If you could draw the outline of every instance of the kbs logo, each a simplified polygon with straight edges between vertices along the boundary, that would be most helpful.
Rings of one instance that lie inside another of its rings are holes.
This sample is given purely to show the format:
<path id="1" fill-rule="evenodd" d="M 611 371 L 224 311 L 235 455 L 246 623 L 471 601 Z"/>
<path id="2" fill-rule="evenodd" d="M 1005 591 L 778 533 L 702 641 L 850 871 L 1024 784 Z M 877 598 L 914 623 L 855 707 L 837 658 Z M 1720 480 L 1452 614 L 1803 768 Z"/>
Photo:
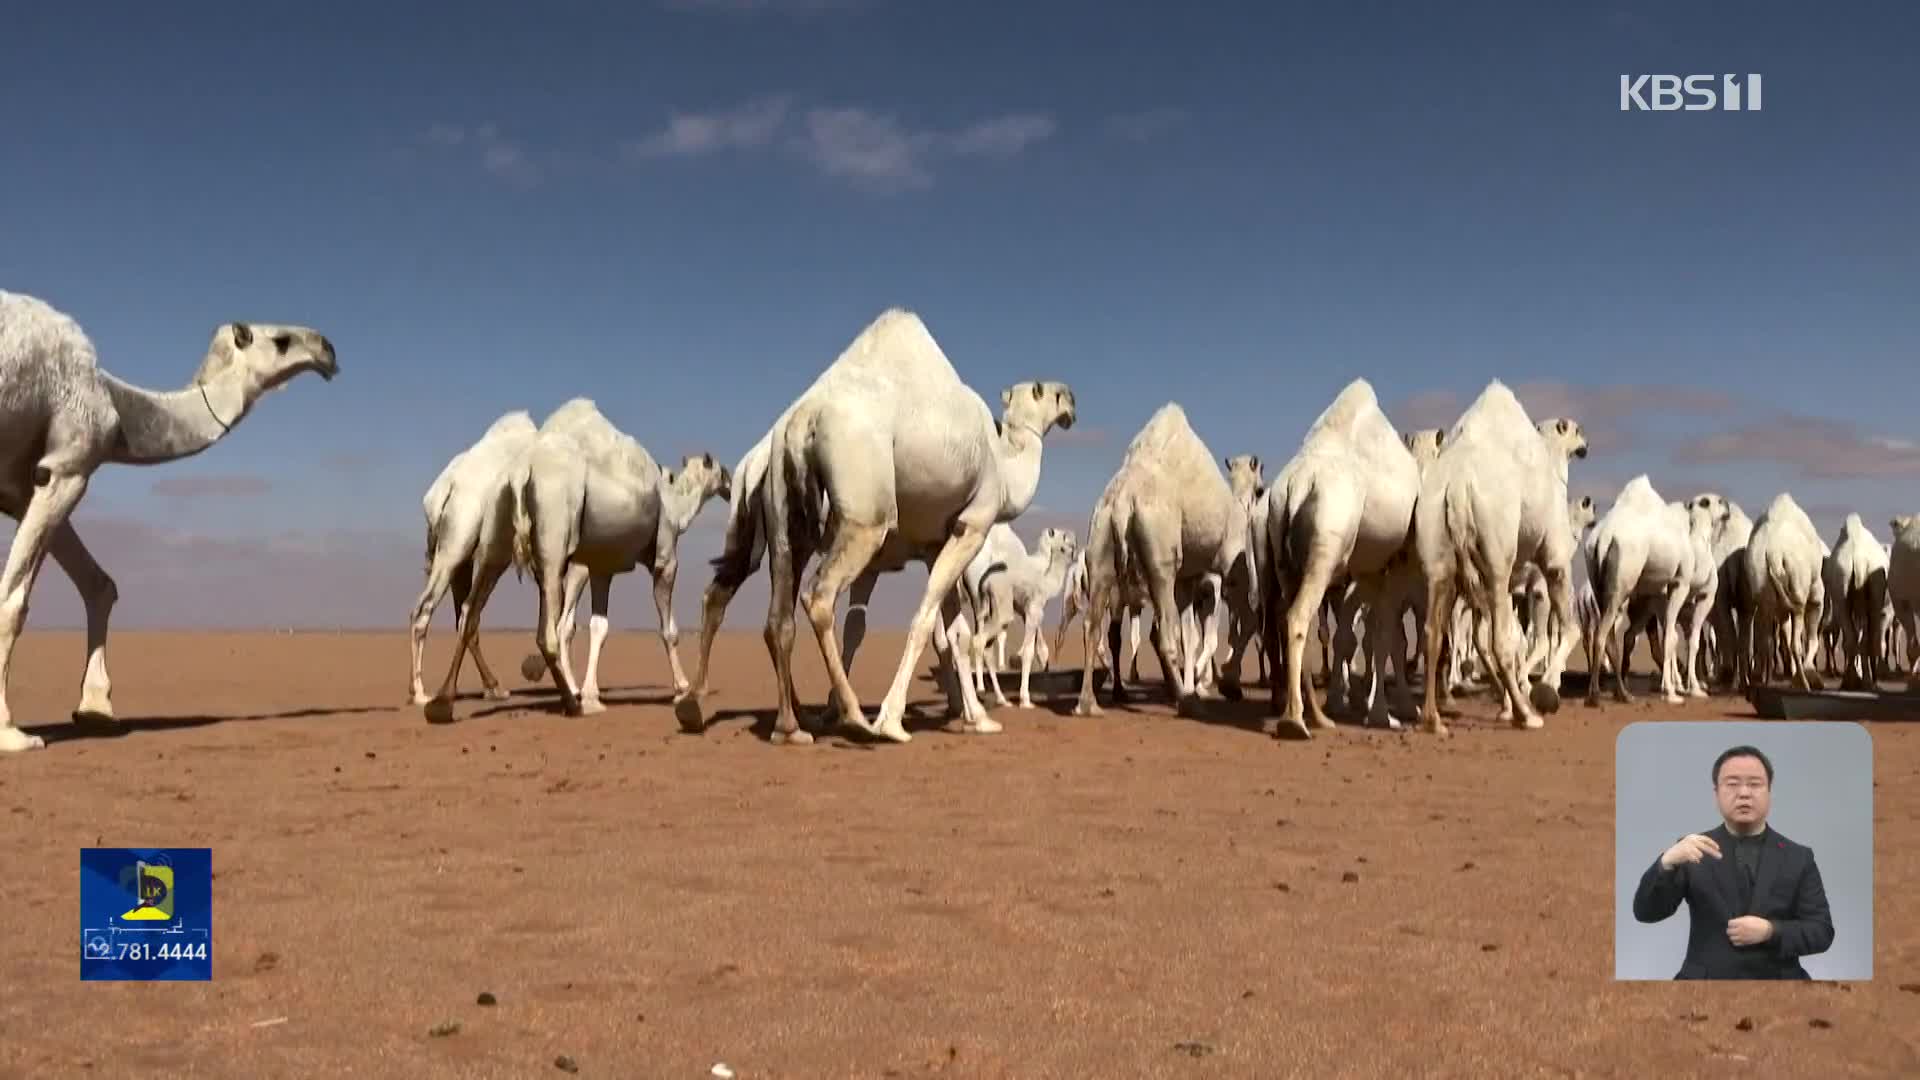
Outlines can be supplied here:
<path id="1" fill-rule="evenodd" d="M 1648 110 L 1653 111 L 1701 111 L 1719 109 L 1723 111 L 1760 111 L 1762 107 L 1762 75 L 1748 74 L 1743 88 L 1740 75 L 1643 75 L 1638 76 L 1620 75 L 1620 111 Z"/>

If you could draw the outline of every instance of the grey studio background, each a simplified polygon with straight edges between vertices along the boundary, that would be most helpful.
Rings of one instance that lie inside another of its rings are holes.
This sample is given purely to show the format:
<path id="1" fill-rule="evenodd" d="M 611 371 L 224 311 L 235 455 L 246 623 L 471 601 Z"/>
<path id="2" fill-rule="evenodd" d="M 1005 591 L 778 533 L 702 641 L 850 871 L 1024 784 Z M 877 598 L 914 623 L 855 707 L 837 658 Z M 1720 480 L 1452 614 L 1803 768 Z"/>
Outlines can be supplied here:
<path id="1" fill-rule="evenodd" d="M 1658 924 L 1642 924 L 1633 917 L 1632 900 L 1642 874 L 1665 849 L 1684 834 L 1706 831 L 1723 823 L 1712 791 L 1712 763 L 1723 750 L 1744 743 L 1765 752 L 1775 772 L 1768 826 L 1811 848 L 1828 896 L 1835 932 L 1831 948 L 1800 961 L 1814 979 L 1863 980 L 1872 978 L 1873 755 L 1870 733 L 1853 722 L 1635 722 L 1622 730 L 1616 740 L 1615 978 L 1671 980 L 1683 963 L 1689 926 L 1687 904 Z"/>

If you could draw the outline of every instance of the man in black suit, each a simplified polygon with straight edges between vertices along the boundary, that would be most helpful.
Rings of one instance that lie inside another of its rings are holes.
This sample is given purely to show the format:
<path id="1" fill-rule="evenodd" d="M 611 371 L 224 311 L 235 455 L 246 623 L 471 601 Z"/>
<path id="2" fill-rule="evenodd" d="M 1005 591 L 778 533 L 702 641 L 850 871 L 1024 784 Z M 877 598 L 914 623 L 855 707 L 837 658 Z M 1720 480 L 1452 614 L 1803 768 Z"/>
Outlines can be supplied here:
<path id="1" fill-rule="evenodd" d="M 1671 917 L 1684 899 L 1689 907 L 1690 926 L 1687 950 L 1676 979 L 1810 979 L 1798 958 L 1827 951 L 1835 935 L 1828 902 L 1812 850 L 1787 838 L 1767 824 L 1774 770 L 1760 750 L 1744 744 L 1722 752 L 1713 765 L 1714 792 L 1724 823 L 1708 832 L 1685 835 L 1670 847 L 1644 872 L 1632 904 L 1638 921 L 1651 924 Z"/>

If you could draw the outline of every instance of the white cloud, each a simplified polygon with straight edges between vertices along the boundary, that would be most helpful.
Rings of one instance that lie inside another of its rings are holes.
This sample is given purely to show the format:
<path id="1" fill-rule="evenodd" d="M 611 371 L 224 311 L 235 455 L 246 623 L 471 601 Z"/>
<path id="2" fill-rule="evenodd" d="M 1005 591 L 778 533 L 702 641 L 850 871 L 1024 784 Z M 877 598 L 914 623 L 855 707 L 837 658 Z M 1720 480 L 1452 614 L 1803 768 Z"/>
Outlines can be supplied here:
<path id="1" fill-rule="evenodd" d="M 437 122 L 427 130 L 422 138 L 429 147 L 441 152 L 475 153 L 480 167 L 489 174 L 517 186 L 528 187 L 542 180 L 543 170 L 520 143 L 502 136 L 497 126 L 492 123 L 467 126 Z"/>
<path id="2" fill-rule="evenodd" d="M 702 113 L 670 110 L 667 128 L 643 139 L 627 143 L 623 148 L 628 157 L 645 158 L 699 156 L 732 149 L 753 149 L 768 145 L 787 117 L 791 102 L 787 95 L 772 95 L 748 101 L 732 108 Z"/>
<path id="3" fill-rule="evenodd" d="M 1182 110 L 1171 108 L 1156 108 L 1148 110 L 1110 115 L 1105 121 L 1104 128 L 1109 136 L 1126 141 L 1137 142 L 1148 142 L 1171 132 L 1186 122 L 1188 115 Z"/>

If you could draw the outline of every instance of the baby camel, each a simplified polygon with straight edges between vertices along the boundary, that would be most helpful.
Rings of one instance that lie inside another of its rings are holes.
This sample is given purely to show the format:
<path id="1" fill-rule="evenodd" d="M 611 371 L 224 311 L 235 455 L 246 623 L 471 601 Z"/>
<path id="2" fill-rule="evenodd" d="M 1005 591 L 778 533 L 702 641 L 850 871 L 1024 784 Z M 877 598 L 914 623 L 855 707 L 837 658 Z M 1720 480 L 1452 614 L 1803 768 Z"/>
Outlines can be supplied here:
<path id="1" fill-rule="evenodd" d="M 1036 648 L 1045 648 L 1040 640 L 1045 604 L 1063 588 L 1069 563 L 1073 560 L 1077 545 L 1072 531 L 1050 527 L 1042 531 L 1033 553 L 1009 559 L 1004 572 L 990 574 L 984 579 L 979 616 L 979 632 L 974 638 L 975 671 L 984 666 L 987 642 L 1003 637 L 1014 616 L 1022 619 L 1023 635 L 1020 651 L 1021 671 L 1019 702 L 1021 708 L 1034 709 L 1029 690 L 1030 673 Z M 991 681 L 998 705 L 1008 706 L 997 672 Z"/>

